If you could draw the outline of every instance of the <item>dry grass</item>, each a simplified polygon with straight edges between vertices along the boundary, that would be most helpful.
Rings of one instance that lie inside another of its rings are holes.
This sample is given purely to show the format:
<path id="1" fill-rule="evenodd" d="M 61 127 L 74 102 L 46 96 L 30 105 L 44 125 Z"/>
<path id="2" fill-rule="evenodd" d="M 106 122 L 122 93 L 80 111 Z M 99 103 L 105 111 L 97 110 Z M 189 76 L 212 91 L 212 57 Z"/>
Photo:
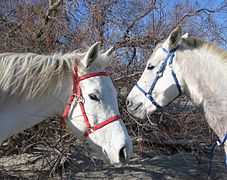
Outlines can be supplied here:
<path id="1" fill-rule="evenodd" d="M 214 140 L 215 136 L 209 128 L 203 116 L 199 110 L 195 109 L 185 97 L 179 99 L 162 112 L 156 112 L 147 120 L 139 120 L 134 118 L 129 115 L 125 107 L 125 97 L 121 96 L 119 102 L 124 121 L 133 140 L 135 152 L 138 154 L 142 155 L 152 151 L 159 154 L 172 154 L 184 151 L 185 152 L 191 152 L 198 161 L 200 160 L 201 154 L 207 154 L 207 148 Z M 4 142 L 0 148 L 0 157 L 10 157 L 16 155 L 30 154 L 35 159 L 29 161 L 27 165 L 32 164 L 39 163 L 33 173 L 36 178 L 51 177 L 55 176 L 62 177 L 71 172 L 72 171 L 81 171 L 85 169 L 94 168 L 102 162 L 89 157 L 89 150 L 67 130 L 60 127 L 60 121 L 58 117 L 53 117 L 52 119 L 48 119 L 28 130 L 14 136 Z M 0 171 L 0 177 L 12 179 L 12 177 L 8 175 L 13 173 L 8 169 L 2 167 Z M 119 85 L 119 81 L 115 83 Z M 120 83 L 125 85 L 125 83 L 120 82 Z"/>

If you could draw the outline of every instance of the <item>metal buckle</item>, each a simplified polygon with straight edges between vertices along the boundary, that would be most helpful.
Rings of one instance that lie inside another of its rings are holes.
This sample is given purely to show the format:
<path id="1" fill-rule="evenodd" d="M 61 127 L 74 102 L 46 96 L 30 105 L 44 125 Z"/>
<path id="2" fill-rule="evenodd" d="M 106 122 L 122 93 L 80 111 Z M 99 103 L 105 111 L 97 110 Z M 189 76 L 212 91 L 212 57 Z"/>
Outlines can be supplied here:
<path id="1" fill-rule="evenodd" d="M 151 98 L 151 95 L 147 93 L 147 94 L 144 95 L 149 99 Z"/>
<path id="2" fill-rule="evenodd" d="M 169 68 L 172 69 L 173 69 L 173 63 L 171 63 L 170 65 L 169 63 Z"/>
<path id="3" fill-rule="evenodd" d="M 78 103 L 83 103 L 84 105 L 85 102 L 85 98 L 84 100 L 83 96 L 77 96 L 75 93 L 75 101 Z"/>
<path id="4" fill-rule="evenodd" d="M 92 126 L 89 130 L 91 134 L 92 133 L 95 131 Z"/>
<path id="5" fill-rule="evenodd" d="M 163 72 L 162 71 L 158 71 L 156 74 L 158 78 L 159 76 L 159 78 L 163 76 Z"/>

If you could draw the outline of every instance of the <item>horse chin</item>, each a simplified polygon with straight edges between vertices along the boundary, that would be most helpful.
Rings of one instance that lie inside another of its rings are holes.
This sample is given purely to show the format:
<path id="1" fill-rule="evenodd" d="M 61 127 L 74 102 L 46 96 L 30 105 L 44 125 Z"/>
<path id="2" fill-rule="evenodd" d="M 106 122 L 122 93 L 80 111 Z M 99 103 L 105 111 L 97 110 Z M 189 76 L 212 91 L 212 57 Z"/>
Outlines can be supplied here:
<path id="1" fill-rule="evenodd" d="M 152 105 L 153 106 L 148 107 L 146 112 L 146 116 L 149 116 L 153 114 L 157 109 L 156 107 Z"/>
<path id="2" fill-rule="evenodd" d="M 102 152 L 103 153 L 102 160 L 106 163 L 112 164 L 114 163 L 110 160 L 108 155 L 106 151 L 103 149 Z"/>
<path id="3" fill-rule="evenodd" d="M 117 168 L 119 168 L 123 166 L 125 164 L 123 163 L 112 163 L 113 166 Z"/>
<path id="4" fill-rule="evenodd" d="M 94 157 L 95 159 L 102 160 L 104 163 L 109 164 L 113 164 L 109 158 L 106 152 L 105 152 L 101 150 L 102 151 L 94 151 L 91 153 L 90 151 L 90 155 Z"/>
<path id="5" fill-rule="evenodd" d="M 146 118 L 146 110 L 144 109 L 141 110 L 136 112 L 130 112 L 131 116 L 133 116 L 135 118 L 142 120 Z"/>
<path id="6" fill-rule="evenodd" d="M 102 159 L 104 162 L 104 163 L 113 165 L 115 167 L 119 167 L 123 166 L 124 163 L 118 162 L 115 161 L 110 159 L 110 158 L 105 150 L 103 150 L 103 154 Z"/>
<path id="7" fill-rule="evenodd" d="M 146 108 L 140 109 L 140 111 L 133 112 L 129 111 L 130 114 L 134 117 L 138 119 L 143 120 L 145 119 L 156 111 L 158 109 L 154 106 L 151 106 L 149 107 L 145 109 Z"/>

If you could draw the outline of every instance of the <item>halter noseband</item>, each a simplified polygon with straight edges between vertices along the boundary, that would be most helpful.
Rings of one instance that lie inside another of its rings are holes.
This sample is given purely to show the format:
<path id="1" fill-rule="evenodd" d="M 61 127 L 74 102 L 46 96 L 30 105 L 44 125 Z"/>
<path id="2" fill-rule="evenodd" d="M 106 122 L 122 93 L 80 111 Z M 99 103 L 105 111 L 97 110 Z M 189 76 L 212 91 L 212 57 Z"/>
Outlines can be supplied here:
<path id="1" fill-rule="evenodd" d="M 142 88 L 138 85 L 138 82 L 135 86 L 152 102 L 152 104 L 158 108 L 162 108 L 162 106 L 157 103 L 152 95 L 152 93 L 159 79 L 162 77 L 167 65 L 171 68 L 171 73 L 177 87 L 178 91 L 179 92 L 177 98 L 182 93 L 180 84 L 177 78 L 176 74 L 172 68 L 172 65 L 177 47 L 169 51 L 164 48 L 162 48 L 163 51 L 167 53 L 167 57 L 165 58 L 156 74 L 156 76 L 148 92 L 147 92 Z"/>
<path id="2" fill-rule="evenodd" d="M 106 120 L 98 124 L 96 124 L 93 126 L 91 126 L 84 107 L 84 98 L 83 98 L 80 86 L 80 81 L 90 78 L 98 76 L 108 76 L 111 74 L 108 72 L 94 72 L 86 74 L 82 76 L 78 76 L 78 74 L 77 67 L 74 67 L 73 72 L 73 94 L 70 96 L 69 101 L 65 108 L 64 112 L 62 116 L 62 125 L 65 126 L 73 101 L 75 100 L 75 103 L 77 103 L 81 106 L 80 107 L 84 120 L 85 123 L 87 127 L 86 133 L 85 131 L 84 136 L 86 137 L 90 136 L 88 135 L 99 129 L 111 123 L 120 119 L 121 119 L 120 115 L 116 115 L 112 116 Z"/>

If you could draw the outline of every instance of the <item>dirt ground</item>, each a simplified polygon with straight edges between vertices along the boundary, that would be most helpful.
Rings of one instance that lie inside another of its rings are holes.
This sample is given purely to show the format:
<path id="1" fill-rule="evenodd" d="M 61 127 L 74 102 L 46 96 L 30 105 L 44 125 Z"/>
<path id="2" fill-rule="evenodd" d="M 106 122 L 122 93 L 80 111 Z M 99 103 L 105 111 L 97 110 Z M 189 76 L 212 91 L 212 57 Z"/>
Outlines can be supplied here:
<path id="1" fill-rule="evenodd" d="M 213 159 L 211 176 L 208 178 L 208 159 L 203 157 L 200 163 L 193 157 L 191 153 L 179 153 L 171 156 L 159 155 L 152 153 L 146 153 L 141 157 L 136 154 L 131 158 L 130 162 L 122 167 L 115 167 L 104 164 L 99 160 L 93 160 L 78 152 L 76 152 L 75 157 L 71 157 L 71 163 L 64 165 L 64 174 L 58 173 L 51 177 L 46 172 L 50 173 L 50 169 L 47 169 L 48 165 L 40 161 L 38 157 L 30 154 L 24 154 L 0 158 L 0 165 L 1 169 L 0 174 L 0 179 L 51 179 L 90 180 L 96 179 L 105 180 L 143 180 L 208 180 L 206 179 L 215 180 L 227 180 L 227 169 L 225 169 L 223 161 L 223 153 L 218 152 Z"/>
<path id="2" fill-rule="evenodd" d="M 193 158 L 191 154 L 183 153 L 185 154 L 176 154 L 171 156 L 155 155 L 145 154 L 142 158 L 135 155 L 127 166 L 122 167 L 118 168 L 110 167 L 106 167 L 98 168 L 94 170 L 91 169 L 87 171 L 83 172 L 79 172 L 72 174 L 70 179 L 106 179 L 121 180 L 130 179 L 135 180 L 139 179 L 144 180 L 196 180 L 194 179 L 201 180 L 206 179 L 219 180 L 223 180 L 227 179 L 227 169 L 225 169 L 224 165 L 221 159 L 221 156 L 215 158 L 212 164 L 212 171 L 210 177 L 208 177 L 208 163 L 207 159 L 203 159 L 200 164 Z"/>

